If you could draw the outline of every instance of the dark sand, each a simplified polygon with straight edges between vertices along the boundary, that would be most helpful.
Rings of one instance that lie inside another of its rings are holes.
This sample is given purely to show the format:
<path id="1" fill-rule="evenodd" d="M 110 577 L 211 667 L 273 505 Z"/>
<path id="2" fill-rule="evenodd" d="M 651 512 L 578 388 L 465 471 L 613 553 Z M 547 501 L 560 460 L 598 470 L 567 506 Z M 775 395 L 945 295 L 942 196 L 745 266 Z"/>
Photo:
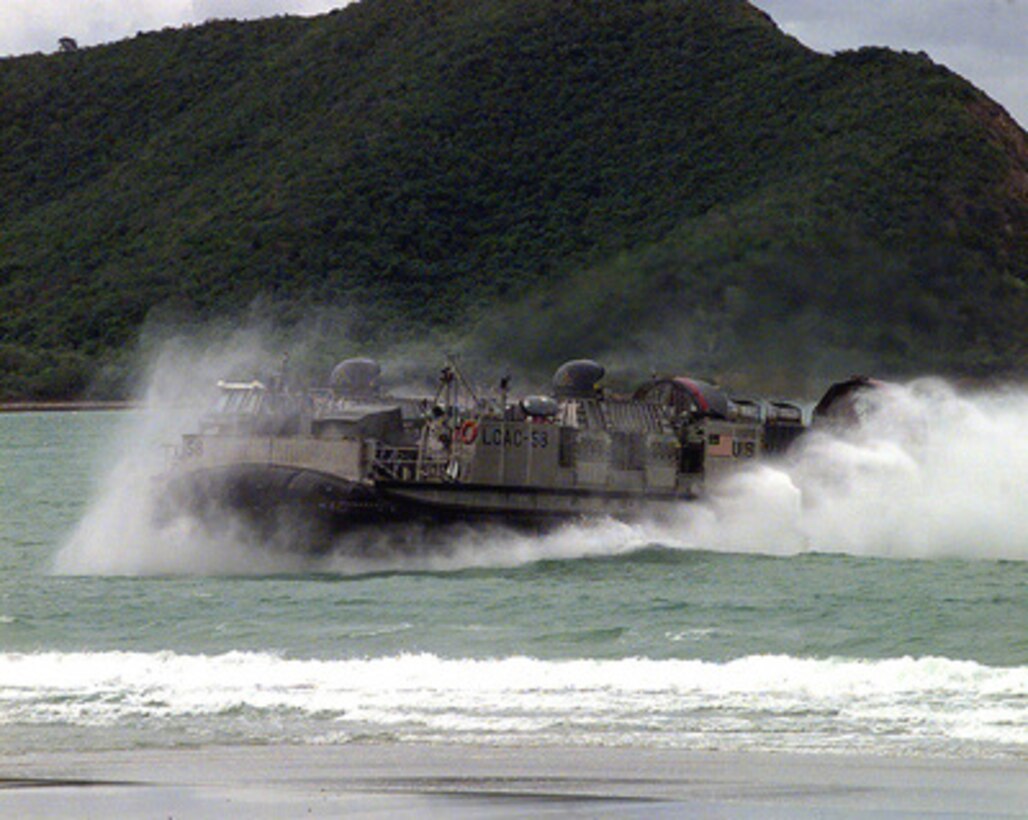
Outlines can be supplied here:
<path id="1" fill-rule="evenodd" d="M 104 817 L 209 818 L 235 816 L 258 818 L 301 817 L 522 817 L 528 815 L 569 816 L 766 818 L 1021 817 L 1028 815 L 1028 760 L 994 761 L 690 752 L 670 750 L 482 747 L 479 746 L 353 745 L 339 746 L 217 748 L 32 754 L 0 757 L 0 817 Z"/>

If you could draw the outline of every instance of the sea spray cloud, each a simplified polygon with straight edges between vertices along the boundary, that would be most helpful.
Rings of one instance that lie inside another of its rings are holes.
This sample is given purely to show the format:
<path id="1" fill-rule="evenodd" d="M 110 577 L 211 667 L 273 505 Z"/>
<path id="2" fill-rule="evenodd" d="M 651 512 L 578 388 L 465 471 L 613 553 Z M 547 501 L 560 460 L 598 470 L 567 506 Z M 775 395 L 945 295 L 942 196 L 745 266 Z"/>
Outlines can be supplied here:
<path id="1" fill-rule="evenodd" d="M 1028 559 L 1028 507 L 1023 503 L 1028 489 L 1028 438 L 1023 434 L 1028 416 L 1028 392 L 1017 390 L 961 395 L 937 380 L 917 382 L 879 397 L 878 411 L 859 429 L 844 437 L 811 436 L 788 471 L 806 499 L 802 525 L 812 549 L 905 556 Z"/>
<path id="2" fill-rule="evenodd" d="M 270 556 L 241 523 L 227 517 L 212 528 L 182 515 L 158 524 L 159 490 L 154 482 L 169 465 L 169 448 L 175 446 L 181 433 L 196 428 L 199 416 L 209 405 L 215 393 L 217 380 L 230 373 L 252 373 L 272 358 L 256 331 L 239 331 L 217 346 L 177 339 L 163 345 L 153 360 L 143 401 L 144 411 L 127 418 L 119 433 L 112 466 L 99 483 L 97 495 L 69 539 L 55 558 L 55 570 L 69 574 L 132 574 L 266 572 L 287 571 L 291 566 L 286 555 Z"/>

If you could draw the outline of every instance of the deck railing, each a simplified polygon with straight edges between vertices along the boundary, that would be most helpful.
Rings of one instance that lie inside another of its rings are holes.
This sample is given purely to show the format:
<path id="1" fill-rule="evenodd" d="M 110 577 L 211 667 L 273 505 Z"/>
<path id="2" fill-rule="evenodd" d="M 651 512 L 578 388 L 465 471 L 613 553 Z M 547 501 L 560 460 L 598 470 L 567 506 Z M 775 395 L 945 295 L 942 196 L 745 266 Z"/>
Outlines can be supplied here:
<path id="1" fill-rule="evenodd" d="M 441 453 L 437 455 L 426 453 L 417 447 L 395 447 L 379 443 L 376 448 L 371 467 L 371 477 L 376 480 L 399 481 L 447 481 L 448 454 Z"/>

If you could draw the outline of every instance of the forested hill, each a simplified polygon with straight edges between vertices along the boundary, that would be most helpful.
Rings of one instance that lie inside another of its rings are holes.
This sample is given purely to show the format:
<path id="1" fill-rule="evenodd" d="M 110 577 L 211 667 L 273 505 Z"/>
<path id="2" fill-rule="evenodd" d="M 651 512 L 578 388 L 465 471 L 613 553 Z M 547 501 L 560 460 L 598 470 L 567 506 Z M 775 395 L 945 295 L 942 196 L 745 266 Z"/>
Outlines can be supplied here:
<path id="1" fill-rule="evenodd" d="M 486 354 L 545 368 L 570 355 L 588 355 L 710 374 L 833 371 L 864 366 L 882 373 L 1025 374 L 1028 357 L 1028 136 L 1002 109 L 965 81 L 923 56 L 870 48 L 829 56 L 811 52 L 742 0 L 363 0 L 320 18 L 207 23 L 71 53 L 0 59 L 0 395 L 66 396 L 83 390 L 98 365 L 118 360 L 132 345 L 148 316 L 183 326 L 246 314 L 256 302 L 282 325 L 318 326 L 342 354 L 324 309 L 341 310 L 352 344 L 369 348 L 447 326 Z"/>

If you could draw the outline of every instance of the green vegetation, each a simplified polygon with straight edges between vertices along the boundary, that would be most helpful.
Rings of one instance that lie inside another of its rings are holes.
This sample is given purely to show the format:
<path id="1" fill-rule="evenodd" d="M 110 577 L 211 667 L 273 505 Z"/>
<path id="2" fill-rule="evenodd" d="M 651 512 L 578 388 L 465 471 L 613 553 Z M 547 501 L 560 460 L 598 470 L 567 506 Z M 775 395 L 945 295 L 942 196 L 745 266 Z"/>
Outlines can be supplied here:
<path id="1" fill-rule="evenodd" d="M 76 52 L 0 61 L 0 397 L 59 397 L 124 389 L 130 354 L 146 322 L 189 329 L 226 317 L 241 322 L 258 304 L 280 327 L 312 328 L 333 354 L 418 339 L 434 329 L 503 362 L 544 368 L 574 354 L 742 377 L 752 383 L 860 367 L 894 375 L 921 371 L 980 376 L 1024 375 L 1028 357 L 1028 136 L 979 90 L 922 56 L 868 48 L 831 57 L 810 52 L 742 0 L 364 0 L 321 18 L 211 23 Z M 347 315 L 344 325 L 323 320 L 329 308 Z"/>

